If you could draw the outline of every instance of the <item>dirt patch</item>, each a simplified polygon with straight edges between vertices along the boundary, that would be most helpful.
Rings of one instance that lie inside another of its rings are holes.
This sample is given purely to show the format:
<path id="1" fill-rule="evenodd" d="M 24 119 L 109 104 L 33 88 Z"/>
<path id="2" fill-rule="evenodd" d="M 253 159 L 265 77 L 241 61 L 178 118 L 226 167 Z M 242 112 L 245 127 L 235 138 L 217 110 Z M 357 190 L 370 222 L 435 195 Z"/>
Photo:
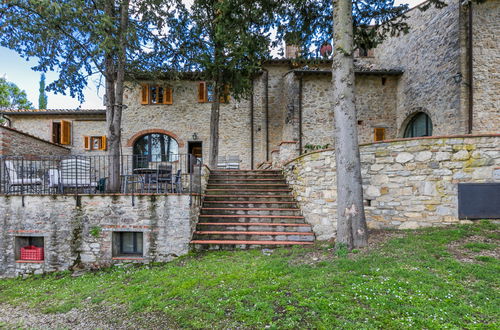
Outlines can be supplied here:
<path id="1" fill-rule="evenodd" d="M 483 256 L 499 259 L 500 257 L 500 248 L 498 240 L 491 238 L 478 235 L 473 235 L 451 243 L 448 246 L 448 250 L 455 258 L 461 262 L 476 263 L 481 262 L 476 258 Z M 488 248 L 480 248 L 483 246 Z"/>
<path id="2" fill-rule="evenodd" d="M 65 313 L 44 314 L 35 309 L 5 304 L 0 304 L 0 328 L 3 329 L 96 329 L 127 329 L 178 328 L 166 319 L 165 315 L 161 313 L 133 314 L 129 313 L 124 306 L 111 306 L 103 305 L 74 309 Z"/>
<path id="3" fill-rule="evenodd" d="M 313 265 L 322 261 L 330 261 L 338 258 L 334 248 L 335 241 L 333 240 L 316 243 L 314 247 L 310 247 L 311 251 L 299 257 L 295 258 L 291 261 L 291 264 L 306 264 Z M 396 238 L 403 238 L 408 234 L 402 231 L 390 230 L 370 230 L 369 235 L 368 246 L 356 250 L 355 253 L 351 253 L 347 256 L 350 258 L 357 258 L 370 252 L 375 249 L 379 248 L 389 240 Z"/>

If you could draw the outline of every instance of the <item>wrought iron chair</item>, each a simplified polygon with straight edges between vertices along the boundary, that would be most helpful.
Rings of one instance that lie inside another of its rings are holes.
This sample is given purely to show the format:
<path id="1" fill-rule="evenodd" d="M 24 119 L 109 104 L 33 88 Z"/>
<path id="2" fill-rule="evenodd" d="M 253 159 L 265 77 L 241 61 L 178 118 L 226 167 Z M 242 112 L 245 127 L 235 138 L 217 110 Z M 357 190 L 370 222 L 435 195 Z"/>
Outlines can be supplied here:
<path id="1" fill-rule="evenodd" d="M 16 167 L 13 160 L 6 160 L 4 163 L 5 167 L 5 171 L 7 178 L 7 193 L 15 192 L 19 192 L 36 193 L 41 191 L 42 185 L 42 179 L 37 177 L 33 177 L 34 173 L 28 167 L 23 164 L 16 169 Z"/>

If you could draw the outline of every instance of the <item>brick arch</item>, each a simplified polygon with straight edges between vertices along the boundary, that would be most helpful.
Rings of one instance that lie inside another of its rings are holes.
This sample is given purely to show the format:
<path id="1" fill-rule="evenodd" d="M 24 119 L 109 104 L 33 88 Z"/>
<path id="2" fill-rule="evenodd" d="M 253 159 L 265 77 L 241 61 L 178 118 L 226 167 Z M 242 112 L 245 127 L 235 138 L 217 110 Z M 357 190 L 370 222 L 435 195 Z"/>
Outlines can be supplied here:
<path id="1" fill-rule="evenodd" d="M 127 147 L 133 147 L 136 141 L 144 135 L 156 133 L 157 134 L 162 134 L 167 135 L 171 137 L 177 141 L 179 148 L 183 148 L 184 146 L 184 141 L 181 140 L 177 135 L 172 132 L 166 130 L 160 129 L 149 129 L 147 130 L 143 130 L 138 132 L 131 137 L 127 142 Z"/>

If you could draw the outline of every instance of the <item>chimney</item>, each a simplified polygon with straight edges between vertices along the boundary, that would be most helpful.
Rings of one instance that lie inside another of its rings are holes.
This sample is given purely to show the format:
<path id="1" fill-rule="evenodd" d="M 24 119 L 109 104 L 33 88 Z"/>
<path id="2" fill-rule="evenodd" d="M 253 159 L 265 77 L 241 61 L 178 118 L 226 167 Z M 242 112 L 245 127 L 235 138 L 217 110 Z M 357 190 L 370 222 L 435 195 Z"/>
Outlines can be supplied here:
<path id="1" fill-rule="evenodd" d="M 289 59 L 293 59 L 299 57 L 300 53 L 300 48 L 298 45 L 292 44 L 286 44 L 285 53 L 285 58 Z"/>

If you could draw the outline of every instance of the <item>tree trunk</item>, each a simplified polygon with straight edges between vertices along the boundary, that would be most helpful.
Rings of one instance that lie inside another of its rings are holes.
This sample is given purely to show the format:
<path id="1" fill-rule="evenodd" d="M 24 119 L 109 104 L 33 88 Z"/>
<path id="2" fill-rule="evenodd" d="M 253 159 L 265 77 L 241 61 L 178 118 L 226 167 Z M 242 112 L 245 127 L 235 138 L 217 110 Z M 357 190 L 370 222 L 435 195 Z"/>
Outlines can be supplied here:
<path id="1" fill-rule="evenodd" d="M 214 99 L 211 107 L 210 130 L 210 147 L 211 145 L 210 153 L 209 164 L 212 169 L 216 169 L 217 168 L 219 149 L 219 126 L 220 112 L 219 87 L 216 81 L 214 88 Z"/>
<path id="2" fill-rule="evenodd" d="M 106 91 L 108 99 L 107 110 L 108 145 L 109 165 L 109 172 L 108 191 L 113 192 L 120 192 L 120 169 L 121 161 L 120 157 L 121 143 L 121 122 L 123 106 L 124 81 L 125 77 L 126 49 L 127 45 L 126 34 L 127 36 L 129 0 L 123 0 L 120 5 L 120 9 L 118 35 L 119 44 L 116 53 L 116 66 L 113 57 L 111 54 L 106 57 Z M 112 5 L 110 4 L 107 11 L 112 16 Z"/>
<path id="3" fill-rule="evenodd" d="M 357 127 L 357 120 L 354 95 L 354 88 L 353 37 L 352 0 L 334 0 L 334 41 L 335 47 L 333 59 L 333 92 L 335 127 L 335 141 L 337 184 L 337 238 L 338 248 L 344 246 L 349 249 L 366 246 L 368 237 L 363 204 L 363 195 L 360 160 Z"/>

